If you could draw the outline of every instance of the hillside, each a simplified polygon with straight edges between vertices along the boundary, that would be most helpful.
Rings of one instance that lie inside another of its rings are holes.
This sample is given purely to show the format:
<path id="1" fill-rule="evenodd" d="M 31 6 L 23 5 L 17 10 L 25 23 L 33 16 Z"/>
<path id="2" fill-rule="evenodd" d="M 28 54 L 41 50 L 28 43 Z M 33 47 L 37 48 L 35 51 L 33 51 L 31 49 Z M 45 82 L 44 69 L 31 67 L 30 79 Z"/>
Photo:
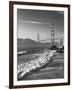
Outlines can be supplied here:
<path id="1" fill-rule="evenodd" d="M 27 39 L 18 39 L 17 41 L 18 47 L 32 47 L 37 45 L 37 42 L 33 41 L 35 40 Z"/>
<path id="2" fill-rule="evenodd" d="M 50 45 L 50 43 L 40 43 L 30 39 L 17 39 L 17 48 L 20 49 L 24 48 L 22 49 L 27 48 L 40 47 L 49 47 Z"/>

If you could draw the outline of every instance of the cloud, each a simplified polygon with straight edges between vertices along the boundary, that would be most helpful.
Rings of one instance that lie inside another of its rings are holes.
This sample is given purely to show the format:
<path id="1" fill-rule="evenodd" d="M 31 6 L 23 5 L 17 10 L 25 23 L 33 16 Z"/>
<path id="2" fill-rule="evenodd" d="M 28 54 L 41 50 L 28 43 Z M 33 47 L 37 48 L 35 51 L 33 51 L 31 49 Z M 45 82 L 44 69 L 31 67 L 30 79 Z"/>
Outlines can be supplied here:
<path id="1" fill-rule="evenodd" d="M 37 21 L 33 21 L 23 20 L 19 20 L 19 22 L 26 23 L 37 24 L 45 24 L 52 25 L 52 23 L 45 22 Z"/>
<path id="2" fill-rule="evenodd" d="M 63 15 L 64 13 L 64 11 L 58 11 L 59 14 Z"/>

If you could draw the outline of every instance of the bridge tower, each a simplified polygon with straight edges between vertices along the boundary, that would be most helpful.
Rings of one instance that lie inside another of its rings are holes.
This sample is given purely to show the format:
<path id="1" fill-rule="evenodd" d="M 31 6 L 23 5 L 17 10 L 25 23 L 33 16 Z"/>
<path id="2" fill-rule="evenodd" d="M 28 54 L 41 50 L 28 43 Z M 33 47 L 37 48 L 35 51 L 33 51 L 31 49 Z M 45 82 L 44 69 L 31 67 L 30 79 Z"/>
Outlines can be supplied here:
<path id="1" fill-rule="evenodd" d="M 64 44 L 63 38 L 60 38 L 59 42 L 59 46 L 63 46 Z"/>
<path id="2" fill-rule="evenodd" d="M 37 39 L 38 43 L 40 41 L 40 37 L 38 32 L 37 34 Z"/>
<path id="3" fill-rule="evenodd" d="M 52 24 L 51 29 L 51 45 L 53 46 L 54 45 L 54 41 L 55 33 L 54 28 L 54 24 Z"/>

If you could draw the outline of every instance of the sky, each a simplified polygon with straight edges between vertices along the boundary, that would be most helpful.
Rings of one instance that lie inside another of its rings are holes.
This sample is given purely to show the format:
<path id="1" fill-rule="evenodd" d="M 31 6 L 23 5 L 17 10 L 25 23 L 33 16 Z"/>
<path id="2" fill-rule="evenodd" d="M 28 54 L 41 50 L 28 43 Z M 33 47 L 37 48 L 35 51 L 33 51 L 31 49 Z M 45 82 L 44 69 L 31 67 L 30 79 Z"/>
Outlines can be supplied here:
<path id="1" fill-rule="evenodd" d="M 64 30 L 64 12 L 62 11 L 57 11 L 43 10 L 38 10 L 24 9 L 17 9 L 17 31 L 18 29 L 17 37 L 20 38 L 25 39 L 29 39 L 29 38 L 33 40 L 37 41 L 37 34 L 39 33 L 40 40 L 50 39 L 51 37 L 51 30 L 52 24 L 54 24 L 55 36 L 55 37 L 59 37 L 63 36 Z"/>

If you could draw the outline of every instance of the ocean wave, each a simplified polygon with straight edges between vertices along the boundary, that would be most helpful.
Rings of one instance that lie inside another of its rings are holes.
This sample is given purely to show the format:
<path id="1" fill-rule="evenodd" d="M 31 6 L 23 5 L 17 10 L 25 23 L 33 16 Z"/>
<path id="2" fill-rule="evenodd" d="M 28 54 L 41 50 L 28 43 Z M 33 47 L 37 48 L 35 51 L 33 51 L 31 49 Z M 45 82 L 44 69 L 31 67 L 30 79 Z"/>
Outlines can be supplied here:
<path id="1" fill-rule="evenodd" d="M 50 50 L 45 52 L 44 52 L 39 58 L 32 60 L 28 62 L 24 63 L 20 65 L 18 65 L 18 73 L 17 71 L 18 75 L 18 79 L 22 78 L 23 77 L 28 73 L 33 70 L 37 70 L 35 69 L 40 68 L 42 67 L 49 62 L 51 57 L 53 57 L 56 51 L 57 50 Z"/>

